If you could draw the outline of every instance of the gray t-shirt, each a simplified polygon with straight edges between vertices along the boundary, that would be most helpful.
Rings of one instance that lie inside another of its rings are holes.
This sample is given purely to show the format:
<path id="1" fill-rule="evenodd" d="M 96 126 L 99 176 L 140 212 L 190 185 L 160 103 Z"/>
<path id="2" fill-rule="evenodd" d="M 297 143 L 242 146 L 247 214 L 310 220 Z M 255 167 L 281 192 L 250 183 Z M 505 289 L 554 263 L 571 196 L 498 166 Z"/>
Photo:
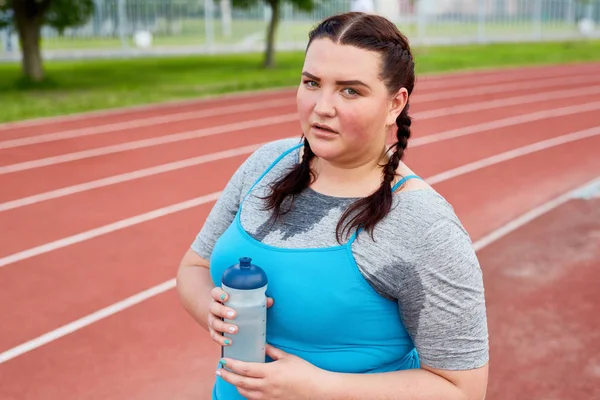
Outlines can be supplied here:
<path id="1" fill-rule="evenodd" d="M 394 203 L 391 211 L 374 229 L 374 241 L 368 232 L 362 232 L 351 246 L 358 267 L 365 278 L 379 294 L 398 303 L 403 322 L 415 345 L 422 363 L 434 368 L 456 370 L 478 368 L 487 362 L 489 353 L 487 322 L 482 273 L 469 237 L 449 203 L 433 189 L 394 192 Z M 292 248 L 308 248 L 338 246 L 335 231 L 339 219 L 345 210 L 355 199 L 333 197 L 319 193 L 309 188 L 297 196 L 293 209 L 274 225 L 266 224 L 269 217 L 260 198 L 268 194 L 268 185 L 281 176 L 299 160 L 299 149 L 285 156 L 257 185 L 243 204 L 241 219 L 243 228 L 257 240 L 272 246 Z M 244 197 L 259 177 L 276 158 L 300 141 L 293 139 L 286 139 L 267 144 L 251 155 L 236 172 L 227 185 L 192 245 L 192 249 L 203 258 L 209 260 L 216 241 L 232 222 Z"/>

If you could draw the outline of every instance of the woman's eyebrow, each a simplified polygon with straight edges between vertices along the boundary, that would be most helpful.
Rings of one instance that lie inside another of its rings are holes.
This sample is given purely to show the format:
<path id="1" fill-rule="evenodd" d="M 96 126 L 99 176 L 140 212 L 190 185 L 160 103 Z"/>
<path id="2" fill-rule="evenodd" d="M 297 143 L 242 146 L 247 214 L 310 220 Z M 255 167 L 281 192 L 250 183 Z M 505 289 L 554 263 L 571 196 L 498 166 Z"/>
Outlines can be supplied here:
<path id="1" fill-rule="evenodd" d="M 336 81 L 337 86 L 338 85 L 342 85 L 357 86 L 355 85 L 363 86 L 369 89 L 371 88 L 365 83 L 359 80 L 347 80 L 345 81 Z M 314 75 L 306 71 L 302 71 L 302 75 L 307 77 L 319 83 L 321 79 Z"/>

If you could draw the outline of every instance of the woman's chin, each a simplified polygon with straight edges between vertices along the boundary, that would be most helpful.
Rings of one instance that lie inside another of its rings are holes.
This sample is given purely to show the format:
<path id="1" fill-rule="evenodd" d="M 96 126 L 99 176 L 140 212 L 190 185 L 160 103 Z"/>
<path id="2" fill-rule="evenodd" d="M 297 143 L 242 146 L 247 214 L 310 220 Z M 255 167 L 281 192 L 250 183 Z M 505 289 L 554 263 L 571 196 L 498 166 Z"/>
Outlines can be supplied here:
<path id="1" fill-rule="evenodd" d="M 326 140 L 321 140 L 318 138 L 313 137 L 309 137 L 308 140 L 312 151 L 316 156 L 325 160 L 335 159 L 335 158 L 339 157 L 342 152 L 342 150 L 339 142 L 335 141 Z"/>

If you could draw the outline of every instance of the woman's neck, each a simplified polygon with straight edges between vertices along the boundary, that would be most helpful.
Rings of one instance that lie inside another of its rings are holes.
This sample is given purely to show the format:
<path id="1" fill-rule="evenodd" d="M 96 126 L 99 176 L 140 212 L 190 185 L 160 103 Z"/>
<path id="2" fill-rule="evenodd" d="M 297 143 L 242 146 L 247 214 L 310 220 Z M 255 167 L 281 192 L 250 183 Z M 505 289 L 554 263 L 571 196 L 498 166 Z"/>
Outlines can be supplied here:
<path id="1" fill-rule="evenodd" d="M 328 195 L 339 197 L 364 197 L 369 195 L 380 187 L 383 174 L 381 166 L 387 164 L 387 158 L 384 154 L 380 153 L 348 164 L 341 164 L 314 157 L 311 167 L 317 177 L 311 188 L 316 191 Z"/>

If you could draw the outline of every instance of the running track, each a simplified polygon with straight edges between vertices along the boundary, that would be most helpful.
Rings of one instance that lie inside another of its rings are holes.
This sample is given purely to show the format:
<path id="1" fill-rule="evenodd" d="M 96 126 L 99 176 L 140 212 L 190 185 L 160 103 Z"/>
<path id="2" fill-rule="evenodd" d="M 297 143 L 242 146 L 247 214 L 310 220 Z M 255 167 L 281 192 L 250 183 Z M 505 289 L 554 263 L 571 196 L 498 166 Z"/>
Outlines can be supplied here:
<path id="1" fill-rule="evenodd" d="M 244 159 L 262 143 L 279 138 L 299 136 L 293 90 L 280 90 L 0 125 L 0 399 L 208 399 L 219 350 L 182 310 L 173 289 L 177 263 L 195 236 L 227 180 Z M 592 307 L 600 298 L 592 283 L 600 279 L 600 201 L 580 201 L 561 196 L 600 177 L 600 64 L 595 63 L 421 77 L 411 103 L 415 130 L 405 161 L 451 202 L 475 242 L 484 272 L 489 313 L 492 365 L 488 399 L 586 399 L 600 396 L 600 338 Z M 573 295 L 568 306 L 560 285 L 566 284 Z"/>

